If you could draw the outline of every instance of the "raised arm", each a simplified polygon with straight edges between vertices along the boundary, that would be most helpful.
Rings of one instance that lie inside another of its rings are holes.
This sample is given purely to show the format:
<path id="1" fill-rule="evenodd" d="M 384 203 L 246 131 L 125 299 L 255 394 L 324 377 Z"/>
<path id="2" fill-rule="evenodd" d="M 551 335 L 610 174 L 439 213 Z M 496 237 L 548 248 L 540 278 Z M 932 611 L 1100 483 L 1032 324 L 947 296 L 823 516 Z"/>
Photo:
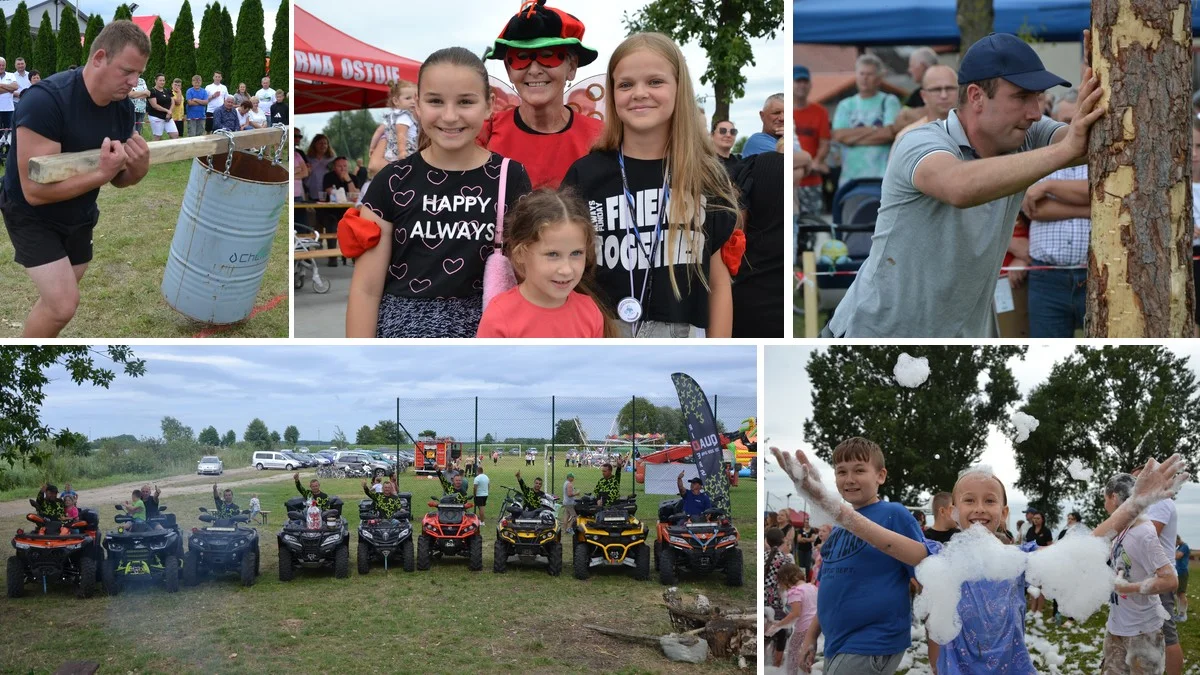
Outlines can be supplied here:
<path id="1" fill-rule="evenodd" d="M 1104 537 L 1122 531 L 1151 505 L 1163 499 L 1174 497 L 1181 485 L 1189 479 L 1190 475 L 1183 470 L 1182 458 L 1176 453 L 1160 464 L 1151 457 L 1135 483 L 1133 494 L 1120 505 L 1110 516 L 1092 531 L 1093 536 Z"/>

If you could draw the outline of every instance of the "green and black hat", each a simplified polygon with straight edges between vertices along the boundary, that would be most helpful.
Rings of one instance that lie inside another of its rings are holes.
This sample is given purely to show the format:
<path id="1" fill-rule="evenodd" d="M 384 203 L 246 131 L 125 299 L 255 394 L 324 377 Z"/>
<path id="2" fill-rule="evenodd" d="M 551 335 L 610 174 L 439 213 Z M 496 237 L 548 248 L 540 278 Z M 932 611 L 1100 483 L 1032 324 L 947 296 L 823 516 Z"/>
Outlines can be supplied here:
<path id="1" fill-rule="evenodd" d="M 583 45 L 581 41 L 585 30 L 583 23 L 571 14 L 545 5 L 546 0 L 526 0 L 516 15 L 511 18 L 493 45 L 485 51 L 484 59 L 504 59 L 507 49 L 533 50 L 559 46 L 567 46 L 578 56 L 578 65 L 585 66 L 596 60 L 599 52 Z"/>

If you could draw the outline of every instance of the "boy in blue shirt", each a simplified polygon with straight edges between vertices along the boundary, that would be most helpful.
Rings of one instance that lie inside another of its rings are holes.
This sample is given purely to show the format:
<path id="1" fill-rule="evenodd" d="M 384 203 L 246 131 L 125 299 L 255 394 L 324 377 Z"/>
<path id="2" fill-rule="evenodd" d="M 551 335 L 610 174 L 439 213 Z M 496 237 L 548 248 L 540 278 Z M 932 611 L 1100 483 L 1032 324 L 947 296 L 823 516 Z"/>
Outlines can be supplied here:
<path id="1" fill-rule="evenodd" d="M 207 104 L 209 95 L 202 85 L 202 78 L 198 75 L 194 75 L 192 79 L 192 87 L 185 92 L 185 99 L 186 135 L 189 137 L 203 135 Z"/>
<path id="2" fill-rule="evenodd" d="M 842 527 L 835 527 L 821 549 L 822 563 L 819 575 L 817 617 L 811 624 L 800 649 L 801 663 L 811 665 L 815 657 L 817 639 L 823 630 L 825 636 L 825 675 L 892 675 L 897 670 L 904 653 L 911 643 L 909 582 L 914 576 L 914 568 L 878 550 Z M 844 441 L 835 448 L 832 458 L 838 492 L 859 515 L 885 529 L 916 542 L 924 542 L 917 522 L 902 504 L 880 501 L 878 490 L 888 476 L 883 453 L 878 445 L 866 438 L 854 437 Z"/>

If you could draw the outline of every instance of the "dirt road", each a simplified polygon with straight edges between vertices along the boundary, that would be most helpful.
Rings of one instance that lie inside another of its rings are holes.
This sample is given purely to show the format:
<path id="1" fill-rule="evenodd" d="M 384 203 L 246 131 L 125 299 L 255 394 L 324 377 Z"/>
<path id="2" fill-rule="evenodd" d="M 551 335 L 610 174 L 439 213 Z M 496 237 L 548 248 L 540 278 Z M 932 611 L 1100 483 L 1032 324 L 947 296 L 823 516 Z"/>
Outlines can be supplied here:
<path id="1" fill-rule="evenodd" d="M 253 484 L 291 480 L 291 473 L 282 471 L 258 471 L 251 467 L 225 470 L 223 476 L 199 476 L 195 474 L 184 474 L 158 480 L 133 482 L 98 488 L 80 490 L 79 506 L 97 508 L 127 501 L 132 491 L 147 483 L 164 491 L 162 499 L 167 503 L 174 495 L 198 494 L 210 491 L 212 484 L 243 486 Z M 18 516 L 31 510 L 27 498 L 0 503 L 0 517 Z"/>

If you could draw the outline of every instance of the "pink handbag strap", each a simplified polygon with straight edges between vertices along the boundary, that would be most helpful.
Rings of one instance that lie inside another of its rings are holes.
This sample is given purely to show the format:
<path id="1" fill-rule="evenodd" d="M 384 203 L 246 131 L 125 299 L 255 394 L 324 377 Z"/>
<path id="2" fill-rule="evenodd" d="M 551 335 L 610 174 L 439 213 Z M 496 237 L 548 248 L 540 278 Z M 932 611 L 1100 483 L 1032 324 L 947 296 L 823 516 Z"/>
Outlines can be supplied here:
<path id="1" fill-rule="evenodd" d="M 501 169 L 499 180 L 498 201 L 496 206 L 497 222 L 496 220 L 494 241 L 495 245 L 502 246 L 503 240 L 503 221 L 505 212 L 506 198 L 506 194 L 507 172 L 509 164 L 509 158 L 502 158 Z"/>

